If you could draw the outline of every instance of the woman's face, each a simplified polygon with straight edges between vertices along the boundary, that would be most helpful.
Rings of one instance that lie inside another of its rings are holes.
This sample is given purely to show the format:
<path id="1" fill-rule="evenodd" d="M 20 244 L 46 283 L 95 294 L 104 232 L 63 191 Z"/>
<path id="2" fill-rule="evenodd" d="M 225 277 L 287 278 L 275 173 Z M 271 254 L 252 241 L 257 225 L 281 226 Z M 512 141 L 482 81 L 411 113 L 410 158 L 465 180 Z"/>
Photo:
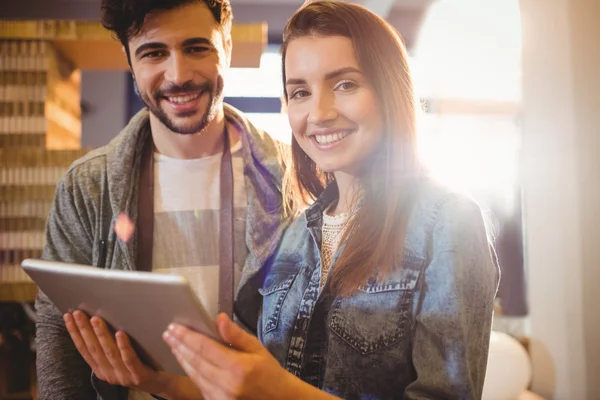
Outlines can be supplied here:
<path id="1" fill-rule="evenodd" d="M 367 77 L 363 74 L 356 58 L 352 42 L 349 38 L 338 36 L 321 37 L 311 36 L 292 40 L 288 45 L 285 61 L 286 87 L 288 98 L 287 112 L 294 137 L 307 155 L 325 172 L 342 172 L 353 175 L 360 169 L 365 161 L 382 139 L 382 117 L 376 94 Z"/>

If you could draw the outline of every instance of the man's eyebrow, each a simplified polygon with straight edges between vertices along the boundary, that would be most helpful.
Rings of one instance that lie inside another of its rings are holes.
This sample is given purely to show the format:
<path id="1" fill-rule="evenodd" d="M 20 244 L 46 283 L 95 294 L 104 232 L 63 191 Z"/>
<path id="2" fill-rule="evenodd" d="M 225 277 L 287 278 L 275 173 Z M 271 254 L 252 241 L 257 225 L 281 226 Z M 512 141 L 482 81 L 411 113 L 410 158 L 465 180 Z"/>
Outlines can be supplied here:
<path id="1" fill-rule="evenodd" d="M 182 46 L 188 46 L 201 44 L 208 45 L 214 47 L 216 47 L 215 46 L 214 42 L 210 39 L 201 37 L 195 37 L 193 38 L 187 39 L 183 41 Z"/>
<path id="2" fill-rule="evenodd" d="M 135 52 L 135 56 L 138 57 L 142 53 L 149 50 L 159 50 L 166 49 L 167 45 L 163 43 L 157 42 L 151 42 L 140 45 Z M 215 45 L 213 41 L 209 39 L 201 37 L 193 37 L 195 38 L 190 38 L 183 41 L 182 44 L 183 47 L 191 46 L 201 44 L 210 46 L 215 48 Z"/>
<path id="3" fill-rule="evenodd" d="M 139 46 L 135 51 L 135 56 L 138 57 L 142 53 L 148 50 L 155 50 L 166 49 L 167 47 L 164 43 L 156 42 L 148 42 L 150 43 L 145 43 Z"/>

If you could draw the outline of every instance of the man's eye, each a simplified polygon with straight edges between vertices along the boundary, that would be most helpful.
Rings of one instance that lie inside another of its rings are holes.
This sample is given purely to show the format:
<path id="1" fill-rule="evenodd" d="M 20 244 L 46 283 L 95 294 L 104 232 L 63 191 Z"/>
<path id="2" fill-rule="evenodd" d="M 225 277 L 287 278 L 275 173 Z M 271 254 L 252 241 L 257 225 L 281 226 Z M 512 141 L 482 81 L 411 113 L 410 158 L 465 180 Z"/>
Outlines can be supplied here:
<path id="1" fill-rule="evenodd" d="M 163 51 L 154 51 L 144 54 L 143 58 L 156 58 L 164 56 L 165 52 Z"/>
<path id="2" fill-rule="evenodd" d="M 188 48 L 188 52 L 191 53 L 201 53 L 209 51 L 210 49 L 206 47 L 190 47 L 192 48 Z"/>

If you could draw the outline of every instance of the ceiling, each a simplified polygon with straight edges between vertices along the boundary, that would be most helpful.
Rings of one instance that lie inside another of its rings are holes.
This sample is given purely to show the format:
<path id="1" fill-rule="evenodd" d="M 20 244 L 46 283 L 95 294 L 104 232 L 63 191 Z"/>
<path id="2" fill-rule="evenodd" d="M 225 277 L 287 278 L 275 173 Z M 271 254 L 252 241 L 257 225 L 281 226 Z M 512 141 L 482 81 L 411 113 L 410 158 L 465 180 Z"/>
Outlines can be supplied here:
<path id="1" fill-rule="evenodd" d="M 56 19 L 99 20 L 101 0 L 21 0 L 17 1 L 5 0 L 0 0 L 0 19 Z M 235 21 L 242 22 L 257 22 L 264 21 L 268 22 L 269 43 L 279 43 L 285 23 L 297 8 L 303 4 L 305 0 L 231 0 Z M 413 44 L 425 11 L 430 3 L 435 0 L 355 0 L 383 16 L 398 29 L 410 50 Z"/>

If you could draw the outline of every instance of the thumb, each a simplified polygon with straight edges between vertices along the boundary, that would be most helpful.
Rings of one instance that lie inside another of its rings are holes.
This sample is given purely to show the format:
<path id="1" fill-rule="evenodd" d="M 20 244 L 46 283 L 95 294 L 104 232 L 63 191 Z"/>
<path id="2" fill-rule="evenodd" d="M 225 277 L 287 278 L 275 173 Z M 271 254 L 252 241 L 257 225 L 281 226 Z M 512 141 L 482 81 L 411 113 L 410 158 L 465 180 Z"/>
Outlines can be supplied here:
<path id="1" fill-rule="evenodd" d="M 253 353 L 260 351 L 262 346 L 256 337 L 246 332 L 234 322 L 225 314 L 222 313 L 217 316 L 217 329 L 221 337 L 226 343 L 230 343 L 233 347 L 244 352 Z"/>

